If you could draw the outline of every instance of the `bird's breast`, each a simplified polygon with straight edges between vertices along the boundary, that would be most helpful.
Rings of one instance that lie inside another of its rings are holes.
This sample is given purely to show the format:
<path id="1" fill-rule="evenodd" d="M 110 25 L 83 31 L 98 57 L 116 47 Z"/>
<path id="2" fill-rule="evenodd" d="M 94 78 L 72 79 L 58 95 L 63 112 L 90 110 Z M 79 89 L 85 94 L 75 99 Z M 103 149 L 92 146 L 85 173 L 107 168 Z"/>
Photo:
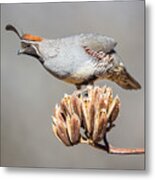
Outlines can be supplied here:
<path id="1" fill-rule="evenodd" d="M 84 51 L 80 52 L 80 49 L 79 51 L 77 47 L 76 49 L 70 49 L 70 52 L 68 51 L 61 52 L 60 54 L 53 58 L 51 58 L 45 61 L 44 64 L 45 68 L 52 74 L 58 78 L 70 83 L 77 84 L 82 82 L 87 79 L 94 74 L 95 69 L 95 65 L 92 60 Z"/>

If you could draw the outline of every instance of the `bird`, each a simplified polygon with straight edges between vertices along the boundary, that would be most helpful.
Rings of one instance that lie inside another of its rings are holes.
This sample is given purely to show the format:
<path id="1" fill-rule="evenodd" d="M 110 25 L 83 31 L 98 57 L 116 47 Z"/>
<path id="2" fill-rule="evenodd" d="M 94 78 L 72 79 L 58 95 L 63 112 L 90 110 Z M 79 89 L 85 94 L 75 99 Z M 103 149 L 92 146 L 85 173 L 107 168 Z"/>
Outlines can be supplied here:
<path id="1" fill-rule="evenodd" d="M 117 42 L 111 37 L 106 36 L 98 33 L 83 33 L 62 38 L 48 39 L 38 36 L 26 33 L 20 34 L 14 26 L 9 24 L 5 27 L 7 31 L 12 31 L 16 33 L 20 40 L 21 45 L 21 49 L 19 49 L 18 54 L 22 54 L 31 56 L 37 59 L 48 72 L 60 80 L 70 83 L 76 86 L 77 90 L 81 89 L 82 85 L 93 85 L 96 80 L 109 80 L 115 83 L 124 89 L 131 90 L 133 89 L 136 90 L 141 88 L 141 86 L 128 72 L 120 56 L 115 49 Z"/>

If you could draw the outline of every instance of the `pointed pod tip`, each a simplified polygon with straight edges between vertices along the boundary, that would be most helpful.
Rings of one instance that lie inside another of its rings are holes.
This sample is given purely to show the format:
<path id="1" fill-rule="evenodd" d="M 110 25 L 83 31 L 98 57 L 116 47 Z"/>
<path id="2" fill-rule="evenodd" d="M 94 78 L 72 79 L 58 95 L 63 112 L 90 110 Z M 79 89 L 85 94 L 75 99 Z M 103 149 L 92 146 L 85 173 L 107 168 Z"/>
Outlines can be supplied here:
<path id="1" fill-rule="evenodd" d="M 118 95 L 116 95 L 115 98 L 118 103 L 120 103 L 120 99 Z"/>

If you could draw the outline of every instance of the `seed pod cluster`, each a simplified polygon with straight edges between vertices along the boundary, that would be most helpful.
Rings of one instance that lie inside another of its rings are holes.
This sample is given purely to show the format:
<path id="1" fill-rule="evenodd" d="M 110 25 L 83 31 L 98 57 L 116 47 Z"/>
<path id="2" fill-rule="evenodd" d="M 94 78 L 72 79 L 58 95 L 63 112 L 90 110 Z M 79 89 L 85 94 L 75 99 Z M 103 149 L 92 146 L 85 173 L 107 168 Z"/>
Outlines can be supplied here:
<path id="1" fill-rule="evenodd" d="M 102 140 L 107 130 L 113 123 L 116 119 L 118 115 L 120 107 L 120 101 L 118 96 L 114 97 L 111 88 L 105 86 L 101 88 L 97 87 L 87 86 L 86 89 L 77 93 L 74 92 L 72 95 L 65 95 L 58 106 L 57 104 L 55 108 L 54 116 L 52 116 L 53 121 L 52 125 L 55 136 L 62 142 L 67 146 L 71 146 L 80 143 L 80 138 L 88 139 L 95 143 L 97 143 Z"/>

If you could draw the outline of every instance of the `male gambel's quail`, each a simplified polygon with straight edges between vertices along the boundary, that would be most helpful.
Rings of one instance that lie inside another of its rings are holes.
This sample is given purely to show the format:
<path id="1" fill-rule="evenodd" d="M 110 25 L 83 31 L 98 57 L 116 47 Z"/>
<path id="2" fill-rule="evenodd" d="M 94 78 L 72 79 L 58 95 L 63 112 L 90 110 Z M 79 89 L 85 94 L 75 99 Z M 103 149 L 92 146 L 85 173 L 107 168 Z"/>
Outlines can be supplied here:
<path id="1" fill-rule="evenodd" d="M 24 34 L 21 36 L 16 29 L 16 28 L 11 25 L 7 25 L 5 30 L 14 31 L 18 35 L 21 41 L 21 48 L 18 52 L 18 54 L 26 54 L 34 57 L 38 59 L 46 70 L 59 79 L 63 80 L 69 83 L 76 85 L 77 89 L 81 89 L 81 85 L 93 84 L 95 80 L 100 79 L 107 79 L 116 82 L 120 86 L 125 89 L 140 89 L 141 87 L 139 83 L 129 74 L 121 61 L 121 59 L 114 49 L 117 43 L 113 38 L 94 33 L 82 34 L 77 35 L 59 39 L 45 39 L 38 36 L 34 36 L 30 34 Z"/>

